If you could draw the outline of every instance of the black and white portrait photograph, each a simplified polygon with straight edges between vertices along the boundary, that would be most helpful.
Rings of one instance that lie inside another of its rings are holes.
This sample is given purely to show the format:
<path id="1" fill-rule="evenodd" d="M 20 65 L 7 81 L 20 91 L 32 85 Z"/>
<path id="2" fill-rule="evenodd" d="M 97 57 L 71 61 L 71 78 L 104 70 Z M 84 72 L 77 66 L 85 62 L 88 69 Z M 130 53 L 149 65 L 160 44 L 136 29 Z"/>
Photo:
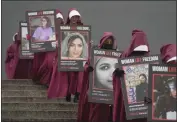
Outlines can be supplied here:
<path id="1" fill-rule="evenodd" d="M 94 56 L 94 82 L 93 80 L 94 84 L 94 88 L 102 89 L 113 90 L 113 82 L 112 84 L 113 77 L 113 73 L 116 68 L 116 67 L 118 63 L 118 58 L 105 57 L 101 56 Z"/>

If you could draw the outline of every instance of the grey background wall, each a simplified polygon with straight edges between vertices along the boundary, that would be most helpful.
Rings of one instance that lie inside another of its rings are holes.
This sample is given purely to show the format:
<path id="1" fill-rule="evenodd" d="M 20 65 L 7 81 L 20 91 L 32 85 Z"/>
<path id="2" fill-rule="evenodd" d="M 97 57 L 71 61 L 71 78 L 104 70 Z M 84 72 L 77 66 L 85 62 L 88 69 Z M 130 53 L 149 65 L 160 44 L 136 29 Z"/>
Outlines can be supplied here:
<path id="1" fill-rule="evenodd" d="M 52 1 L 48 2 L 43 1 L 33 2 L 9 2 L 5 1 L 7 2 L 2 2 L 2 60 L 2 78 L 5 79 L 6 77 L 4 69 L 4 64 L 6 49 L 11 42 L 12 44 L 12 37 L 14 33 L 18 30 L 18 22 L 21 20 L 25 20 L 25 11 L 28 10 L 54 9 L 58 8 L 64 13 L 65 19 L 67 16 L 68 10 L 73 7 L 78 9 L 80 11 L 84 23 L 92 26 L 92 38 L 95 44 L 97 44 L 104 31 L 109 31 L 113 32 L 116 37 L 118 42 L 118 46 L 120 50 L 125 50 L 129 45 L 131 37 L 131 33 L 132 29 L 137 28 L 141 29 L 145 31 L 148 37 L 149 43 L 150 43 L 151 53 L 159 53 L 159 49 L 163 44 L 172 43 L 176 43 L 176 2 L 166 1 L 168 2 L 162 1 L 157 1 L 159 2 L 154 1 L 150 2 L 150 1 L 139 2 L 139 1 L 134 2 L 126 1 L 125 2 L 119 1 L 108 1 L 110 2 L 102 1 L 84 1 L 86 2 L 76 1 L 71 2 L 69 1 Z"/>

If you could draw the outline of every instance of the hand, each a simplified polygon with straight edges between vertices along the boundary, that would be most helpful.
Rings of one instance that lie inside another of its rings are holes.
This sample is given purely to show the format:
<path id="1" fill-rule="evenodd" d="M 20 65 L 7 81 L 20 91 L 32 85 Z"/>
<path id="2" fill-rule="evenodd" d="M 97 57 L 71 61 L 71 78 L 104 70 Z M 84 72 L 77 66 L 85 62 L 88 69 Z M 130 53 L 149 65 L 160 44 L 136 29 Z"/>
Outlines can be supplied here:
<path id="1" fill-rule="evenodd" d="M 116 68 L 114 72 L 112 73 L 118 77 L 123 77 L 124 73 L 125 74 L 124 70 L 120 70 L 119 68 Z"/>
<path id="2" fill-rule="evenodd" d="M 88 66 L 88 69 L 87 67 L 88 72 L 93 72 L 93 70 L 94 70 L 92 66 Z"/>
<path id="3" fill-rule="evenodd" d="M 147 97 L 144 97 L 144 103 L 148 104 L 151 103 L 152 103 L 152 99 Z"/>
<path id="4" fill-rule="evenodd" d="M 56 42 L 52 42 L 51 44 L 53 48 L 56 48 L 57 42 L 55 41 Z"/>

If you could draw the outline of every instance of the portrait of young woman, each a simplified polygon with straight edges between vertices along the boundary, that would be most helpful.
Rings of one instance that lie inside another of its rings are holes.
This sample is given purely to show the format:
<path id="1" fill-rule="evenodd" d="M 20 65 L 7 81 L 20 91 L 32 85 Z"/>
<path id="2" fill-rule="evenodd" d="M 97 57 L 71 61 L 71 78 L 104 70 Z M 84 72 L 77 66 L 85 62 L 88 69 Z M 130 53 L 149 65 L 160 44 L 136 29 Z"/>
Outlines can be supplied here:
<path id="1" fill-rule="evenodd" d="M 96 56 L 94 57 L 95 63 L 94 78 L 94 87 L 96 88 L 103 89 L 107 89 L 112 90 L 113 88 L 112 80 L 113 78 L 113 72 L 116 68 L 117 63 L 118 65 L 118 59 L 114 58 L 106 57 L 102 57 Z"/>
<path id="2" fill-rule="evenodd" d="M 88 45 L 86 41 L 86 40 L 83 35 L 77 32 L 73 33 L 69 33 L 64 39 L 61 43 L 61 59 L 77 60 L 87 60 L 88 58 Z"/>
<path id="3" fill-rule="evenodd" d="M 47 16 L 42 16 L 42 17 L 33 19 L 33 21 L 31 21 L 31 24 L 34 26 L 30 27 L 32 28 L 30 29 L 35 28 L 34 32 L 32 32 L 32 41 L 35 42 L 50 41 L 56 40 L 55 39 L 55 34 L 52 27 L 52 23 L 51 20 L 52 22 L 51 18 L 50 18 Z M 54 19 L 53 20 L 54 22 Z"/>

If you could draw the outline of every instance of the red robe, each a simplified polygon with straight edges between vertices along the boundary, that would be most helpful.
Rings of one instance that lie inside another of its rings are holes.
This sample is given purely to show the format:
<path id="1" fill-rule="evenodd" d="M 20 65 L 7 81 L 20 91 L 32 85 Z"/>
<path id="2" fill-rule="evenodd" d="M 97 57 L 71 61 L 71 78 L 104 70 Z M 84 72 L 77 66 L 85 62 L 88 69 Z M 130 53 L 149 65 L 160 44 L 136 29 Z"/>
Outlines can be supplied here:
<path id="1" fill-rule="evenodd" d="M 114 96 L 113 113 L 113 122 L 126 122 L 124 121 L 129 122 L 147 122 L 147 119 L 145 118 L 141 119 L 127 120 L 126 117 L 125 108 L 124 104 L 122 91 L 121 88 L 121 82 L 120 78 L 119 78 L 116 76 L 114 76 L 113 82 Z M 149 46 L 146 36 L 144 32 L 139 30 L 133 30 L 132 34 L 132 38 L 130 46 L 127 51 L 123 52 L 121 56 L 122 58 L 129 57 L 132 53 L 135 48 L 141 45 L 146 45 L 149 49 Z M 147 54 L 149 53 L 148 51 Z"/>
<path id="2" fill-rule="evenodd" d="M 163 45 L 160 49 L 162 61 L 165 63 L 167 63 L 169 59 L 174 58 L 172 57 L 176 57 L 176 44 L 165 44 L 167 45 Z"/>
<path id="3" fill-rule="evenodd" d="M 48 90 L 48 95 L 47 93 L 48 98 L 58 98 L 62 97 L 61 98 L 66 96 L 68 91 L 68 76 L 67 72 L 59 72 L 58 69 L 58 52 L 56 52 L 56 54 L 53 60 L 53 69 L 51 78 Z"/>
<path id="4" fill-rule="evenodd" d="M 41 52 L 37 53 L 34 53 L 34 56 L 32 70 L 32 77 L 33 81 L 38 82 L 36 83 L 40 83 L 40 75 L 38 74 L 40 67 L 44 60 L 46 52 Z"/>
<path id="5" fill-rule="evenodd" d="M 80 93 L 79 105 L 78 109 L 78 113 L 77 122 L 107 122 L 108 120 L 110 111 L 109 110 L 110 108 L 108 104 L 94 103 L 92 103 L 88 102 L 88 97 L 89 81 L 89 71 L 88 73 L 87 68 L 89 64 L 88 62 L 87 65 L 86 64 L 83 80 L 82 89 Z M 101 47 L 104 41 L 111 36 L 113 36 L 112 33 L 106 32 L 105 32 L 101 40 L 100 41 L 99 47 Z M 114 47 L 115 48 L 117 48 L 116 43 L 116 41 L 113 42 L 115 42 Z"/>
<path id="6" fill-rule="evenodd" d="M 19 59 L 19 50 L 21 43 L 20 45 L 20 40 L 16 39 L 18 38 L 16 37 L 14 42 L 7 48 L 5 64 L 5 71 L 8 79 L 31 79 L 31 71 L 33 60 L 31 59 Z"/>
<path id="7" fill-rule="evenodd" d="M 78 107 L 78 111 L 77 122 L 88 122 L 89 118 L 88 114 L 90 110 L 90 103 L 88 101 L 88 97 L 87 93 L 89 85 L 89 73 L 87 69 L 88 68 L 88 64 L 86 64 L 85 67 L 85 69 L 83 77 L 83 81 L 82 88 L 80 94 L 79 102 Z"/>
<path id="8" fill-rule="evenodd" d="M 90 122 L 107 122 L 109 118 L 110 112 L 110 106 L 108 104 L 98 103 L 89 103 L 91 104 L 90 106 L 89 121 Z M 105 40 L 106 42 L 106 39 L 110 37 L 114 37 L 114 36 L 113 35 L 113 34 L 109 32 L 105 32 L 103 36 L 100 41 L 100 43 L 98 47 L 101 48 L 104 42 Z M 114 45 L 113 49 L 117 49 L 117 43 L 115 39 L 116 38 L 114 38 L 114 42 L 113 46 Z"/>
<path id="9" fill-rule="evenodd" d="M 40 80 L 40 84 L 43 84 L 48 86 L 50 83 L 51 78 L 53 70 L 53 66 L 55 59 L 56 55 L 56 51 L 52 51 L 54 52 L 47 52 L 45 55 L 44 61 L 43 62 L 39 69 L 37 74 L 39 75 Z"/>

